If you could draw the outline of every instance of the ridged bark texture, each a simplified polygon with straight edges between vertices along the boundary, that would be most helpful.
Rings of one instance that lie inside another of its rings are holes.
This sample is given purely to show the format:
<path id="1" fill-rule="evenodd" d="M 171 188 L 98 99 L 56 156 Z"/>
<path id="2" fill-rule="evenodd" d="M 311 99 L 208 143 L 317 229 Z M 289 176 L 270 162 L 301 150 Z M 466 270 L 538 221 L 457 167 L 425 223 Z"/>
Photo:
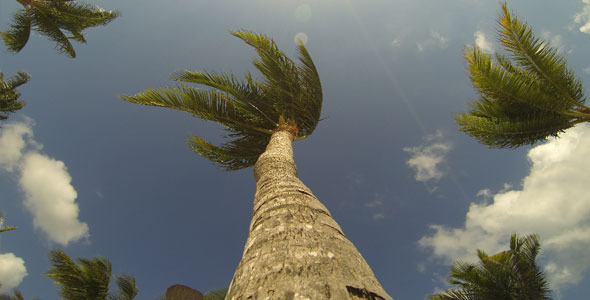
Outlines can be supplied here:
<path id="1" fill-rule="evenodd" d="M 297 172 L 293 157 L 292 143 L 293 135 L 287 131 L 278 131 L 273 134 L 265 152 L 260 156 L 254 168 L 254 176 L 257 184 L 249 236 L 244 249 L 243 257 L 235 273 L 225 300 L 355 300 L 360 299 L 393 300 L 383 289 L 375 277 L 371 269 L 355 247 L 344 235 L 340 227 L 332 218 L 328 210 L 297 177 Z"/>

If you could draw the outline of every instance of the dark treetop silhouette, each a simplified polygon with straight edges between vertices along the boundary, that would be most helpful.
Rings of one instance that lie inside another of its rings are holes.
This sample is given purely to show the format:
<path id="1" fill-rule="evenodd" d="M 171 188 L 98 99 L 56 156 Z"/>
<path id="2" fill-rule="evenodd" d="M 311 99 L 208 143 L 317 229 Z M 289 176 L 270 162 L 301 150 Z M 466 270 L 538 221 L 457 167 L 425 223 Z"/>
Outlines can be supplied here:
<path id="1" fill-rule="evenodd" d="M 54 41 L 58 50 L 73 58 L 76 54 L 70 40 L 72 40 L 82 43 L 87 43 L 82 31 L 87 28 L 102 25 L 106 25 L 118 16 L 118 12 L 108 11 L 93 5 L 80 3 L 74 0 L 16 0 L 24 7 L 15 13 L 9 31 L 1 32 L 0 35 L 10 51 L 17 52 L 21 51 L 28 41 L 32 30 L 34 30 Z M 68 37 L 64 31 L 70 32 Z"/>
<path id="2" fill-rule="evenodd" d="M 254 176 L 257 183 L 250 231 L 241 260 L 229 288 L 226 299 L 327 299 L 392 299 L 382 288 L 368 265 L 354 246 L 345 236 L 328 211 L 298 178 L 293 156 L 292 142 L 306 137 L 312 133 L 320 119 L 322 100 L 322 90 L 317 70 L 303 43 L 299 43 L 298 48 L 300 64 L 296 64 L 281 52 L 272 40 L 263 35 L 240 31 L 231 33 L 256 49 L 259 58 L 253 64 L 264 75 L 264 81 L 256 80 L 249 72 L 242 81 L 232 75 L 186 71 L 173 75 L 174 80 L 196 83 L 212 88 L 205 90 L 189 87 L 182 84 L 175 88 L 151 89 L 134 96 L 122 96 L 123 100 L 141 104 L 171 108 L 191 113 L 196 117 L 221 123 L 229 132 L 230 141 L 220 146 L 213 145 L 197 137 L 191 139 L 190 144 L 196 152 L 227 169 L 234 170 L 254 165 Z"/>
<path id="3" fill-rule="evenodd" d="M 476 138 L 482 143 L 491 147 L 516 147 L 533 144 L 544 140 L 550 136 L 555 136 L 576 124 L 590 120 L 590 108 L 584 105 L 585 100 L 581 81 L 575 78 L 573 71 L 567 68 L 566 58 L 559 53 L 558 49 L 549 46 L 547 42 L 534 36 L 532 30 L 515 16 L 511 16 L 505 3 L 498 22 L 500 42 L 509 55 L 505 56 L 497 53 L 493 58 L 476 46 L 466 49 L 465 56 L 471 80 L 480 95 L 479 100 L 473 102 L 471 112 L 456 115 L 456 120 L 464 132 Z"/>

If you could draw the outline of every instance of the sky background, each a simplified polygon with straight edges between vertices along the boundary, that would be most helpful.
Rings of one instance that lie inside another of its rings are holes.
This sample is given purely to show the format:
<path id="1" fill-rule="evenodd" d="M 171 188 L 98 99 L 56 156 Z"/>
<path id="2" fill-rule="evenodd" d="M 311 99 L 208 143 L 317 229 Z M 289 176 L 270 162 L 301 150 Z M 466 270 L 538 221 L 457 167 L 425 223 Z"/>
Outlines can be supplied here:
<path id="1" fill-rule="evenodd" d="M 229 34 L 229 30 L 246 29 L 269 35 L 289 56 L 295 56 L 295 37 L 303 38 L 319 72 L 324 94 L 323 118 L 312 136 L 293 145 L 300 178 L 329 209 L 334 217 L 368 262 L 386 291 L 397 300 L 423 298 L 444 288 L 450 265 L 455 259 L 474 260 L 477 247 L 492 254 L 507 249 L 510 233 L 539 233 L 543 250 L 537 259 L 549 278 L 557 299 L 582 299 L 590 293 L 590 159 L 590 126 L 580 124 L 545 144 L 513 150 L 490 150 L 459 131 L 452 116 L 465 110 L 476 95 L 466 75 L 463 48 L 476 44 L 490 52 L 500 50 L 494 31 L 501 4 L 495 1 L 471 0 L 428 1 L 424 0 L 252 0 L 248 1 L 146 0 L 104 0 L 92 2 L 106 9 L 119 11 L 122 15 L 107 26 L 86 30 L 88 45 L 75 44 L 76 60 L 58 53 L 46 38 L 34 33 L 21 53 L 11 54 L 1 44 L 0 69 L 7 78 L 22 70 L 31 73 L 32 81 L 18 88 L 28 105 L 0 125 L 0 205 L 6 224 L 20 228 L 0 235 L 0 293 L 17 286 L 26 299 L 58 300 L 58 288 L 44 274 L 50 267 L 46 253 L 58 247 L 74 258 L 104 256 L 112 262 L 114 275 L 125 273 L 134 275 L 140 291 L 136 299 L 158 299 L 171 284 L 184 284 L 204 292 L 229 285 L 247 237 L 255 185 L 251 168 L 227 173 L 190 150 L 186 142 L 191 132 L 216 143 L 223 141 L 224 133 L 218 125 L 195 119 L 186 113 L 131 104 L 117 98 L 151 88 L 174 86 L 169 74 L 186 69 L 241 74 L 252 70 L 253 49 Z M 590 83 L 590 0 L 509 0 L 508 6 L 533 27 L 536 34 L 560 49 L 579 78 Z M 18 2 L 0 1 L 0 30 L 6 30 Z"/>

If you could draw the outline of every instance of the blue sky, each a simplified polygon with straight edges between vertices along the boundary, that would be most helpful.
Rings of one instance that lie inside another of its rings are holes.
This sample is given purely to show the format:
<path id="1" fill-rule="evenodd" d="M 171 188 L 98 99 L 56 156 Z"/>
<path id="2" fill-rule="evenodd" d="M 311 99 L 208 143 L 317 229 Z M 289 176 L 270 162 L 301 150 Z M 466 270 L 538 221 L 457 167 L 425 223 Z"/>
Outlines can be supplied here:
<path id="1" fill-rule="evenodd" d="M 475 94 L 467 78 L 462 53 L 465 46 L 476 44 L 489 51 L 499 50 L 494 31 L 500 2 L 479 0 L 415 1 L 296 0 L 208 1 L 123 1 L 105 0 L 92 2 L 104 8 L 118 10 L 122 15 L 108 26 L 87 30 L 88 45 L 74 45 L 79 57 L 71 59 L 57 53 L 45 37 L 34 34 L 25 48 L 18 55 L 0 50 L 0 69 L 7 77 L 23 69 L 32 75 L 31 81 L 19 89 L 28 105 L 1 125 L 0 136 L 0 206 L 7 225 L 19 226 L 19 230 L 0 235 L 0 280 L 5 290 L 16 286 L 26 298 L 58 299 L 58 289 L 44 274 L 50 267 L 45 253 L 59 247 L 73 257 L 106 256 L 113 264 L 113 274 L 129 273 L 135 276 L 140 292 L 137 299 L 157 299 L 171 284 L 185 284 L 204 292 L 228 285 L 238 264 L 247 235 L 255 186 L 251 169 L 226 173 L 191 151 L 185 143 L 191 132 L 216 142 L 224 139 L 220 127 L 178 112 L 135 105 L 119 100 L 116 96 L 174 84 L 168 76 L 178 70 L 212 70 L 237 74 L 252 70 L 253 50 L 227 32 L 233 29 L 246 29 L 270 35 L 287 54 L 295 55 L 295 37 L 307 37 L 306 45 L 318 68 L 324 91 L 323 120 L 310 138 L 295 143 L 294 150 L 300 178 L 327 207 L 372 268 L 382 285 L 394 299 L 421 299 L 443 288 L 450 264 L 455 259 L 472 260 L 478 247 L 492 253 L 506 249 L 511 232 L 540 234 L 543 250 L 539 258 L 559 299 L 580 299 L 590 291 L 590 194 L 586 193 L 590 176 L 590 126 L 580 125 L 543 145 L 515 150 L 489 150 L 458 130 L 452 116 L 465 110 Z M 532 26 L 537 34 L 561 49 L 579 78 L 590 83 L 590 64 L 587 59 L 590 42 L 590 0 L 551 1 L 511 0 L 507 5 Z M 12 12 L 19 8 L 15 0 L 0 2 L 0 29 L 6 30 Z"/>

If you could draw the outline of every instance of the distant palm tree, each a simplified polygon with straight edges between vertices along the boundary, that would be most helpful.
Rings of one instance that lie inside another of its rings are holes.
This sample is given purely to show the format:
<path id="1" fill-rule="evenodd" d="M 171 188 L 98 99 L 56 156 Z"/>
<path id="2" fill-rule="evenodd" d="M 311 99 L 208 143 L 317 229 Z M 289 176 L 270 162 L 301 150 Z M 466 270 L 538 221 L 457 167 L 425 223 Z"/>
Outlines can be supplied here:
<path id="1" fill-rule="evenodd" d="M 228 290 L 226 299 L 289 299 L 296 297 L 303 299 L 371 299 L 392 300 L 379 283 L 368 265 L 331 216 L 329 212 L 298 178 L 293 156 L 292 142 L 310 136 L 319 122 L 322 104 L 322 91 L 318 73 L 310 56 L 302 42 L 298 47 L 300 64 L 296 64 L 278 49 L 274 41 L 263 35 L 242 31 L 231 33 L 254 48 L 259 57 L 253 64 L 263 75 L 264 81 L 257 80 L 248 72 L 243 81 L 232 75 L 203 72 L 183 71 L 172 76 L 174 80 L 204 85 L 212 89 L 198 89 L 181 84 L 175 88 L 151 89 L 134 96 L 122 96 L 124 100 L 135 103 L 170 108 L 187 112 L 199 118 L 220 123 L 228 130 L 230 141 L 220 146 L 213 145 L 196 136 L 192 137 L 190 144 L 196 152 L 229 170 L 236 170 L 254 165 L 254 177 L 257 183 L 250 233 L 241 260 Z"/>
<path id="2" fill-rule="evenodd" d="M 14 77 L 10 78 L 5 81 L 4 77 L 2 72 L 0 72 L 0 120 L 5 120 L 8 118 L 8 114 L 16 111 L 25 106 L 25 102 L 21 101 L 17 101 L 21 94 L 15 89 L 25 83 L 30 79 L 30 75 L 24 72 L 18 72 Z"/>
<path id="3" fill-rule="evenodd" d="M 19 52 L 25 46 L 28 41 L 31 31 L 34 30 L 56 42 L 58 51 L 62 52 L 73 58 L 76 54 L 70 40 L 72 40 L 82 43 L 87 43 L 82 32 L 86 28 L 107 24 L 118 16 L 118 12 L 108 11 L 93 5 L 79 3 L 74 0 L 17 0 L 24 8 L 13 14 L 13 20 L 9 31 L 1 32 L 0 35 L 10 51 Z M 68 31 L 71 35 L 64 34 L 64 31 Z"/>
<path id="4" fill-rule="evenodd" d="M 111 264 L 106 258 L 95 258 L 89 259 L 79 258 L 76 263 L 66 254 L 60 249 L 49 252 L 49 257 L 53 266 L 46 275 L 61 286 L 61 298 L 64 300 L 132 300 L 137 294 L 138 290 L 135 284 L 135 280 L 132 276 L 126 275 L 115 276 L 115 279 L 118 289 L 116 293 L 109 293 L 109 286 L 111 278 Z"/>
<path id="5" fill-rule="evenodd" d="M 465 56 L 472 83 L 480 95 L 479 100 L 472 103 L 471 112 L 457 115 L 455 119 L 461 127 L 461 130 L 476 138 L 482 143 L 491 147 L 518 147 L 524 145 L 530 145 L 543 140 L 550 136 L 555 136 L 578 123 L 590 121 L 590 107 L 584 105 L 585 100 L 581 81 L 575 78 L 574 72 L 567 67 L 566 58 L 544 40 L 535 37 L 531 29 L 516 17 L 512 17 L 504 2 L 499 20 L 499 38 L 500 42 L 509 55 L 496 54 L 494 59 L 476 46 L 466 49 Z"/>
<path id="6" fill-rule="evenodd" d="M 522 237 L 512 234 L 510 242 L 510 250 L 489 256 L 481 250 L 477 250 L 480 261 L 478 265 L 458 261 L 451 269 L 451 274 L 448 280 L 451 284 L 458 285 L 459 289 L 448 290 L 444 293 L 428 297 L 433 300 L 540 300 L 551 299 L 548 284 L 543 273 L 536 264 L 535 260 L 540 248 L 538 237 L 533 234 Z"/>

